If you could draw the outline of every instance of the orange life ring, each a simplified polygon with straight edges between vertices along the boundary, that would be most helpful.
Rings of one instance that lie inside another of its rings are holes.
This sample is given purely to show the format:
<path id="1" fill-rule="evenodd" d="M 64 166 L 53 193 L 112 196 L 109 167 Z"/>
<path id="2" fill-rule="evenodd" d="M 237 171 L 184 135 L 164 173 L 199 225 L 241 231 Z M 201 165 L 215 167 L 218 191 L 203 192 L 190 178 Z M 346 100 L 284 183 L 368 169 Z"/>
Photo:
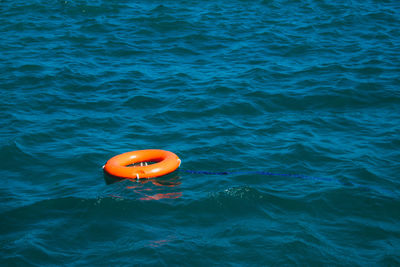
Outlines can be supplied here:
<path id="1" fill-rule="evenodd" d="M 123 178 L 131 178 L 135 179 L 146 178 L 152 178 L 162 176 L 170 173 L 176 170 L 180 165 L 181 161 L 176 154 L 168 151 L 155 149 L 151 149 L 147 150 L 143 150 L 128 152 L 115 156 L 108 160 L 106 164 L 103 167 L 104 171 L 111 175 Z M 128 166 L 129 165 L 137 163 L 143 163 L 145 162 L 156 162 L 156 163 L 144 166 Z"/>

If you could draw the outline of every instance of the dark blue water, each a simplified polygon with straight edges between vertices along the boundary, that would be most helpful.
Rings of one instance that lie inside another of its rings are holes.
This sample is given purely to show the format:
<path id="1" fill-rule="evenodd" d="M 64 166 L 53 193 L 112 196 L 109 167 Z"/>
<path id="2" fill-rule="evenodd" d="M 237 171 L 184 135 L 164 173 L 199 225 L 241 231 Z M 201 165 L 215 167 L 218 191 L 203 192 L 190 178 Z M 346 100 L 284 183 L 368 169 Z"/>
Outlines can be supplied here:
<path id="1" fill-rule="evenodd" d="M 171 266 L 248 266 L 289 265 L 400 266 L 400 77 L 400 5 L 397 1 L 266 0 L 262 1 L 40 1 L 2 0 L 0 4 L 0 186 L 0 266 L 44 266 L 48 265 L 97 266 Z M 104 176 L 101 167 L 112 156 L 128 151 L 152 148 L 170 150 L 182 159 L 181 170 L 162 178 L 136 181 L 111 181 Z"/>

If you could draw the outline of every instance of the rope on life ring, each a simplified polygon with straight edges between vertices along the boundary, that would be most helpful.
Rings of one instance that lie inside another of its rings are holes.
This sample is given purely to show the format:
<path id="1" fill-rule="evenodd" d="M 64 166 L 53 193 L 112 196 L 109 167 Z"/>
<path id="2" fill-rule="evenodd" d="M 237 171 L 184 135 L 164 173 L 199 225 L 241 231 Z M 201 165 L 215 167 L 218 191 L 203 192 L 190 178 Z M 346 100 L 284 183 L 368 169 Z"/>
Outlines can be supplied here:
<path id="1" fill-rule="evenodd" d="M 176 170 L 181 165 L 181 161 L 176 154 L 168 151 L 156 149 L 150 149 L 146 150 L 141 150 L 128 152 L 115 156 L 108 160 L 106 164 L 103 166 L 103 170 L 110 175 L 118 177 L 131 179 L 152 178 L 162 176 L 170 173 Z M 146 164 L 149 162 L 156 162 L 153 164 Z M 128 166 L 134 164 L 138 164 L 140 165 Z"/>

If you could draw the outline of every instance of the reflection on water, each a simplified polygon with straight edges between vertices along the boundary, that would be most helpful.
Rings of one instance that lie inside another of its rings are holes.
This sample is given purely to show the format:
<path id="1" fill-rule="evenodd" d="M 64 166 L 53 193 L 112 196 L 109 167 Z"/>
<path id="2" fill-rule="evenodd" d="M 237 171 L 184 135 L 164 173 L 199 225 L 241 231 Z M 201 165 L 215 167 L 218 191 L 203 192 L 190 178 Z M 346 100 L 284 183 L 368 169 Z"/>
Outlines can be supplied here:
<path id="1" fill-rule="evenodd" d="M 163 193 L 157 194 L 150 196 L 148 196 L 140 198 L 140 200 L 157 200 L 169 198 L 170 199 L 174 199 L 178 198 L 182 196 L 182 194 L 181 192 L 177 192 L 175 193 Z"/>
<path id="2" fill-rule="evenodd" d="M 178 175 L 173 173 L 162 177 L 157 178 L 143 179 L 126 179 L 112 176 L 104 172 L 104 178 L 107 185 L 110 185 L 116 183 L 123 182 L 124 186 L 123 191 L 127 190 L 134 193 L 136 197 L 141 200 L 153 200 L 170 199 L 174 199 L 178 198 L 182 196 L 182 192 L 177 191 L 181 183 Z M 119 198 L 123 197 L 115 193 L 111 196 Z"/>
<path id="3" fill-rule="evenodd" d="M 147 243 L 146 247 L 158 248 L 170 243 L 176 240 L 178 238 L 174 235 L 167 235 L 165 238 L 161 239 L 151 240 Z"/>

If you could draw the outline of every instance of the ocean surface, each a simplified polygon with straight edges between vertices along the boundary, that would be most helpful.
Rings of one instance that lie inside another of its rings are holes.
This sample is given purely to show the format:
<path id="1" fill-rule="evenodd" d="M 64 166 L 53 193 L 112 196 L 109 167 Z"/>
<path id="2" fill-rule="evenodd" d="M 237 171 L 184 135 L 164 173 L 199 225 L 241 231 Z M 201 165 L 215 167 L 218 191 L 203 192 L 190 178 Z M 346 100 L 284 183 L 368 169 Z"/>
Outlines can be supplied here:
<path id="1" fill-rule="evenodd" d="M 178 1 L 89 1 L 1 0 L 0 5 L 0 235 L 0 266 L 343 266 L 400 266 L 400 1 L 328 0 Z M 164 177 L 154 179 L 126 180 L 109 179 L 101 168 L 109 158 L 124 152 L 152 148 L 173 151 L 183 160 L 179 170 Z"/>

